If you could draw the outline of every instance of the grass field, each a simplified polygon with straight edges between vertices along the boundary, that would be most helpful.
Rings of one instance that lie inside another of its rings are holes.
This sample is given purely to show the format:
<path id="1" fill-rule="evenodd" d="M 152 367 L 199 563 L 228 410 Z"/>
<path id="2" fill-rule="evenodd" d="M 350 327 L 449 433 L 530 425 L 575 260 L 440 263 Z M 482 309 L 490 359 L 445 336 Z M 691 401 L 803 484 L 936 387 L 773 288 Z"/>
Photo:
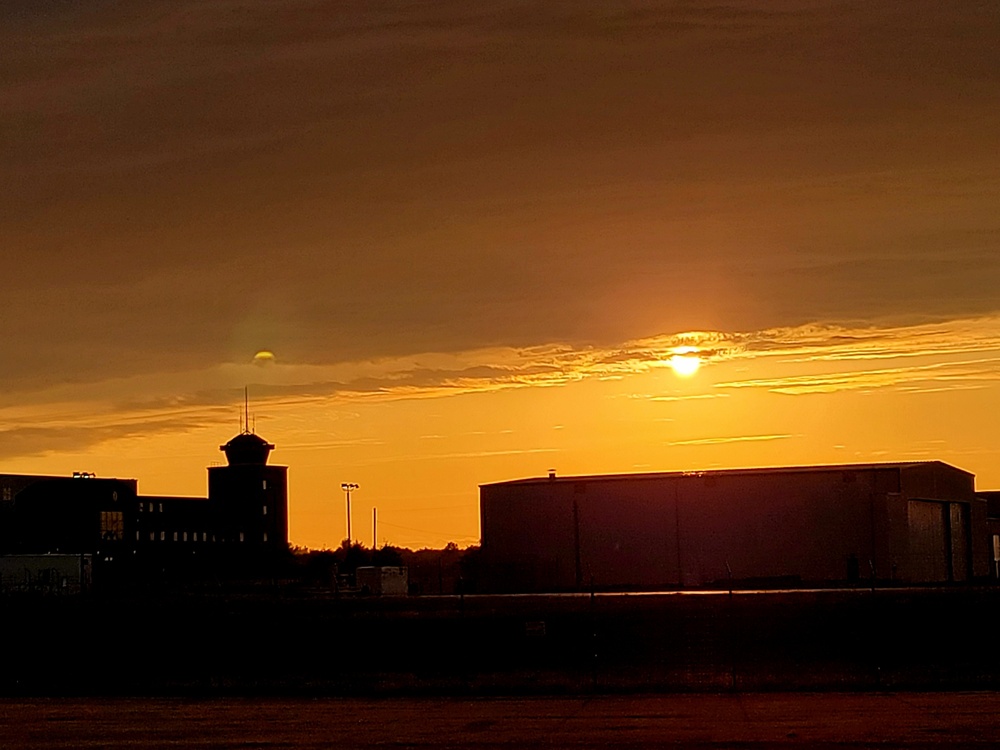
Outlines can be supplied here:
<path id="1" fill-rule="evenodd" d="M 509 596 L 419 597 L 390 600 L 289 596 L 281 594 L 14 599 L 4 600 L 5 652 L 0 691 L 9 696 L 56 695 L 478 695 L 585 694 L 662 691 L 993 689 L 1000 686 L 1000 646 L 994 633 L 1000 589 L 955 588 L 951 589 L 620 596 Z"/>

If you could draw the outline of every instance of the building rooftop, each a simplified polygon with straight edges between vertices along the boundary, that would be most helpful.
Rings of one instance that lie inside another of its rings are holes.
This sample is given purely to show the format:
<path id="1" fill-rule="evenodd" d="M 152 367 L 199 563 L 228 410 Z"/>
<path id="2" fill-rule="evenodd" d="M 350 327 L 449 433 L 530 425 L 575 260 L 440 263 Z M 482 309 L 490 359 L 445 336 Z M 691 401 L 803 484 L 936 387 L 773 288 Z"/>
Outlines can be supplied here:
<path id="1" fill-rule="evenodd" d="M 252 432 L 244 431 L 219 448 L 225 452 L 229 465 L 263 465 L 267 463 L 269 453 L 275 446 L 269 443 Z"/>
<path id="2" fill-rule="evenodd" d="M 634 480 L 649 480 L 676 477 L 717 477 L 747 475 L 809 473 L 839 471 L 858 471 L 882 469 L 892 469 L 921 466 L 941 466 L 973 477 L 971 473 L 941 461 L 931 461 L 912 461 L 775 467 L 722 469 L 682 471 L 628 473 L 596 475 L 576 475 L 558 476 L 551 469 L 548 476 L 523 478 L 483 484 L 479 487 L 538 484 L 553 482 L 580 482 Z"/>

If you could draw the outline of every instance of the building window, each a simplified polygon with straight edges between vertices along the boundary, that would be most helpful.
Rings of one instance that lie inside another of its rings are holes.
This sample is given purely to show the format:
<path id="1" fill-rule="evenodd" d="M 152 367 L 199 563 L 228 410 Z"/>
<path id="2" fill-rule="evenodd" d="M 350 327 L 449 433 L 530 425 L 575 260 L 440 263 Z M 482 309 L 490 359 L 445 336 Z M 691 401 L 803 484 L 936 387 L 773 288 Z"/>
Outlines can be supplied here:
<path id="1" fill-rule="evenodd" d="M 140 539 L 140 532 L 138 531 L 136 531 L 136 541 L 139 541 Z"/>
<path id="2" fill-rule="evenodd" d="M 239 535 L 239 540 L 241 543 L 244 542 L 244 532 L 240 532 Z"/>
<path id="3" fill-rule="evenodd" d="M 118 511 L 102 511 L 100 514 L 100 532 L 102 540 L 114 541 L 118 541 L 122 539 L 124 530 L 123 513 Z"/>
<path id="4" fill-rule="evenodd" d="M 161 514 L 163 511 L 163 503 L 159 503 L 159 507 L 158 509 Z"/>
<path id="5" fill-rule="evenodd" d="M 151 532 L 153 531 L 149 532 L 149 537 L 150 541 L 154 541 L 155 539 L 155 532 Z"/>
<path id="6" fill-rule="evenodd" d="M 182 541 L 187 542 L 188 540 L 188 532 L 184 531 L 182 535 Z"/>
<path id="7" fill-rule="evenodd" d="M 149 512 L 154 512 L 154 505 L 151 501 L 149 504 Z"/>
<path id="8" fill-rule="evenodd" d="M 267 490 L 267 480 L 265 479 L 263 480 L 262 481 L 262 486 L 263 490 Z"/>
<path id="9" fill-rule="evenodd" d="M 178 541 L 178 532 L 174 531 L 173 534 L 173 540 L 174 542 Z"/>
<path id="10" fill-rule="evenodd" d="M 160 534 L 160 541 L 165 541 L 166 537 L 165 535 L 165 531 L 161 531 Z"/>
<path id="11" fill-rule="evenodd" d="M 263 508 L 263 515 L 266 516 L 268 512 L 268 509 L 266 505 L 264 505 Z"/>
<path id="12" fill-rule="evenodd" d="M 202 540 L 203 542 L 207 541 L 207 532 L 203 532 L 202 535 Z M 214 535 L 213 537 L 213 542 L 214 540 Z"/>
<path id="13" fill-rule="evenodd" d="M 268 536 L 267 532 L 264 532 L 263 535 L 263 542 L 265 542 L 265 544 L 268 540 Z"/>

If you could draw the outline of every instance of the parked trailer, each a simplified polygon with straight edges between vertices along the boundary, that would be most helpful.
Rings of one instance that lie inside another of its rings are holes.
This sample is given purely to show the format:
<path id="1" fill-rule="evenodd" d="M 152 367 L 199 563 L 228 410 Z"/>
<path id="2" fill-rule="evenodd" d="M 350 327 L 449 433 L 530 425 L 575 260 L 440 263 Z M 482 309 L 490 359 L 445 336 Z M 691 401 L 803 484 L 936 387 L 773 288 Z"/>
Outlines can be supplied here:
<path id="1" fill-rule="evenodd" d="M 408 591 L 408 571 L 406 567 L 375 566 L 364 566 L 356 569 L 356 584 L 360 592 L 378 596 L 399 596 L 406 595 Z"/>

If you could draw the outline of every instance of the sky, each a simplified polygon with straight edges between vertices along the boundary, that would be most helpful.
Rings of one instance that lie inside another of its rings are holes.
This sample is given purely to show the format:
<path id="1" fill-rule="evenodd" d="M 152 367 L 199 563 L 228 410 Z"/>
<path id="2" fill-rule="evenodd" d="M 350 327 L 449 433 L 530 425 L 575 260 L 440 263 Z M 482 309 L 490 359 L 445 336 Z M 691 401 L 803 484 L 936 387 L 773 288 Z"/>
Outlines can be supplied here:
<path id="1" fill-rule="evenodd" d="M 7 0 L 0 16 L 0 472 L 62 474 L 78 471 L 138 479 L 143 494 L 205 495 L 207 466 L 225 460 L 217 447 L 239 432 L 245 386 L 256 432 L 276 445 L 271 461 L 289 466 L 290 541 L 313 548 L 336 546 L 347 533 L 342 481 L 361 485 L 353 498 L 355 537 L 372 545 L 371 508 L 378 507 L 377 542 L 416 547 L 478 541 L 478 484 L 529 476 L 933 459 L 974 472 L 980 489 L 1000 489 L 1000 450 L 992 421 L 1000 399 L 1000 5 L 991 2 L 775 0 L 625 2 L 200 0 Z"/>

